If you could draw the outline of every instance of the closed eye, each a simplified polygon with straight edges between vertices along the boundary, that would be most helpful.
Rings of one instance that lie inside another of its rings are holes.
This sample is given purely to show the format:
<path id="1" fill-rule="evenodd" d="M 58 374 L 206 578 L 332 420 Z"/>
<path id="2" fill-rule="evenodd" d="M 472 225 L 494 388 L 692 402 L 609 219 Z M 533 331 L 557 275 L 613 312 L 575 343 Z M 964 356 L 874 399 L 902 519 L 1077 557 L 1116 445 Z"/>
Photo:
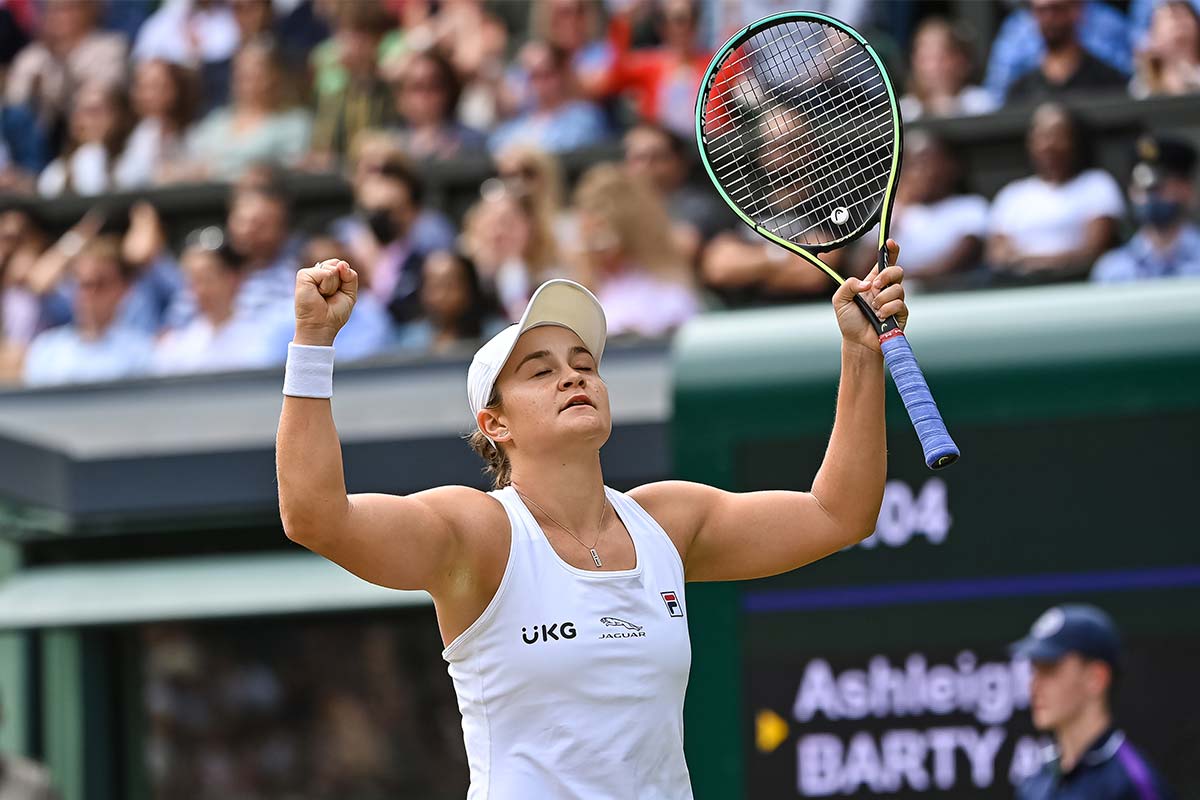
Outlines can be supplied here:
<path id="1" fill-rule="evenodd" d="M 539 377 L 550 374 L 551 370 L 548 369 L 544 369 L 534 373 L 533 377 Z"/>

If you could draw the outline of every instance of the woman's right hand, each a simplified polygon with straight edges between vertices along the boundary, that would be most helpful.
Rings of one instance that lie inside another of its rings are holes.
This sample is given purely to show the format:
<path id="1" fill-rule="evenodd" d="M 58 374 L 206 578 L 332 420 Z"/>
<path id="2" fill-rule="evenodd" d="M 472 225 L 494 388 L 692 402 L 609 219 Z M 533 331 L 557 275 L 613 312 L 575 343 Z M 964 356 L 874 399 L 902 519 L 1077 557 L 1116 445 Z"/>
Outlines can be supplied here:
<path id="1" fill-rule="evenodd" d="M 298 271 L 296 280 L 295 301 L 296 330 L 294 340 L 295 344 L 326 346 L 332 345 L 338 332 L 347 322 L 356 300 L 358 289 L 358 276 L 348 263 L 339 259 L 331 259 Z"/>

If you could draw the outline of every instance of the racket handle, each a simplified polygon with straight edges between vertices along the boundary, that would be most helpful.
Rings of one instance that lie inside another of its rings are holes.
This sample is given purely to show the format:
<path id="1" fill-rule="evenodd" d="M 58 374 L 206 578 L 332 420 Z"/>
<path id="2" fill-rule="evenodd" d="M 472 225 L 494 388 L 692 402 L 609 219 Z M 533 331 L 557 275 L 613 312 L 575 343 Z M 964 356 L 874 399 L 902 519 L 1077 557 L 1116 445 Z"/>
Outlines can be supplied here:
<path id="1" fill-rule="evenodd" d="M 960 452 L 948 432 L 922 372 L 903 332 L 897 327 L 879 337 L 886 365 L 891 374 L 920 441 L 927 465 L 935 470 L 948 466 L 958 459 Z"/>

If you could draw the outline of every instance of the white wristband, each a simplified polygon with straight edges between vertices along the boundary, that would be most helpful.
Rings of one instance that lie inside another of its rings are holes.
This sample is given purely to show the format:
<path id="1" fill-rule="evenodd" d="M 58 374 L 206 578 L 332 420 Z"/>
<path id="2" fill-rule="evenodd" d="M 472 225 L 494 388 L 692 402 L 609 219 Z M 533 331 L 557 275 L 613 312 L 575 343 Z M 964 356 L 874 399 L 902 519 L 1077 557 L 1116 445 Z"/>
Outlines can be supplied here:
<path id="1" fill-rule="evenodd" d="M 283 392 L 285 396 L 328 399 L 332 397 L 333 387 L 334 347 L 302 345 L 291 342 L 288 346 Z"/>

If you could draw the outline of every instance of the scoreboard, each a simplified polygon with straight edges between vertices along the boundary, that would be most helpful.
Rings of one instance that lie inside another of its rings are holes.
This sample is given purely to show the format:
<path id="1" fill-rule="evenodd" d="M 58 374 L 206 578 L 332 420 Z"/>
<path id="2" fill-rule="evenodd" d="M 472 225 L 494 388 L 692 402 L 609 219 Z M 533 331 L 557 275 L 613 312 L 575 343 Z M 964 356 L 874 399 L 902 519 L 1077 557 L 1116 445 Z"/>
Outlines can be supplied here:
<path id="1" fill-rule="evenodd" d="M 1029 716 L 1029 664 L 1006 652 L 1043 610 L 1059 602 L 1092 602 L 1109 611 L 1123 634 L 1125 659 L 1115 699 L 1117 721 L 1184 797 L 1200 793 L 1200 685 L 1200 545 L 1193 498 L 1200 472 L 1200 337 L 1187 333 L 1182 303 L 1200 301 L 1200 286 L 1183 282 L 1178 317 L 1162 288 L 1135 287 L 1120 294 L 1094 286 L 997 292 L 970 298 L 921 298 L 914 313 L 913 343 L 964 457 L 947 471 L 929 472 L 893 388 L 889 386 L 889 476 L 876 532 L 861 544 L 787 575 L 742 584 L 688 585 L 694 664 L 686 714 L 689 758 L 697 798 L 911 797 L 1012 798 L 1014 785 L 1038 767 L 1048 737 L 1033 730 Z M 728 315 L 687 328 L 678 343 L 674 443 L 680 475 L 741 491 L 774 488 L 808 489 L 821 461 L 832 421 L 838 362 L 837 330 L 825 307 L 799 311 Z"/>

